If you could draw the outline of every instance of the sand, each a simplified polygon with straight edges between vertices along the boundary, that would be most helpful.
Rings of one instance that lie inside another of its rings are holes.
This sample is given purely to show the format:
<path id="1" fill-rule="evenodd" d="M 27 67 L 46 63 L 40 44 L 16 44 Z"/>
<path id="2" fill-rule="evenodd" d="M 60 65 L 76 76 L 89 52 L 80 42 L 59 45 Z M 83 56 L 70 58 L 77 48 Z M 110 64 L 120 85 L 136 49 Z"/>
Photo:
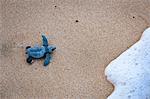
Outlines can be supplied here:
<path id="1" fill-rule="evenodd" d="M 104 71 L 106 66 L 114 59 L 129 47 L 135 43 L 140 37 L 142 33 L 150 24 L 150 0 L 102 0 L 1 0 L 0 3 L 1 7 L 0 12 L 0 72 L 0 93 L 1 99 L 63 99 L 106 99 L 106 97 L 110 95 L 113 90 L 113 86 L 106 79 L 104 75 Z M 57 46 L 57 50 L 53 55 L 53 61 L 47 68 L 43 67 L 43 60 L 35 61 L 32 65 L 28 65 L 25 60 L 26 60 L 25 53 L 25 47 L 29 45 L 33 45 L 37 43 L 41 44 L 41 32 L 45 32 L 48 37 L 49 35 L 49 43 Z"/>

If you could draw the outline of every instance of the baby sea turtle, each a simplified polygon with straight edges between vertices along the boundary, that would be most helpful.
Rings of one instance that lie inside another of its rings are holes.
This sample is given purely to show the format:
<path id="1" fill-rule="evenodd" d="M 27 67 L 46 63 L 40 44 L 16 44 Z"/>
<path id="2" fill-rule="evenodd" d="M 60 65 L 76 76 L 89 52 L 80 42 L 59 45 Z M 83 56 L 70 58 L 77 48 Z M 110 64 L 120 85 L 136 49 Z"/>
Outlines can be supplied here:
<path id="1" fill-rule="evenodd" d="M 44 66 L 46 66 L 51 62 L 52 58 L 51 53 L 52 55 L 52 52 L 57 48 L 55 46 L 51 45 L 48 44 L 48 41 L 45 35 L 42 35 L 42 37 L 43 45 L 41 46 L 33 46 L 35 47 L 27 46 L 26 48 L 27 60 L 26 58 L 27 63 L 32 64 L 32 60 L 35 59 L 45 58 L 44 62 Z"/>

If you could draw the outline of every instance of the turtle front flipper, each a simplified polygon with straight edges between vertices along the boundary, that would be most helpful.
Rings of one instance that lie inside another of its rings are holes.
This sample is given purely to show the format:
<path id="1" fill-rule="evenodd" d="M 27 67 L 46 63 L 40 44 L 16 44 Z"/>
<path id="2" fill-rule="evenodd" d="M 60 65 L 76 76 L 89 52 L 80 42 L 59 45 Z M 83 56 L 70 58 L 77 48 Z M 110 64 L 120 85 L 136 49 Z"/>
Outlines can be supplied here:
<path id="1" fill-rule="evenodd" d="M 48 45 L 48 41 L 45 35 L 42 35 L 43 46 L 47 47 Z"/>
<path id="2" fill-rule="evenodd" d="M 44 66 L 46 66 L 51 62 L 52 58 L 50 54 L 51 53 L 46 53 L 46 57 L 44 61 Z"/>

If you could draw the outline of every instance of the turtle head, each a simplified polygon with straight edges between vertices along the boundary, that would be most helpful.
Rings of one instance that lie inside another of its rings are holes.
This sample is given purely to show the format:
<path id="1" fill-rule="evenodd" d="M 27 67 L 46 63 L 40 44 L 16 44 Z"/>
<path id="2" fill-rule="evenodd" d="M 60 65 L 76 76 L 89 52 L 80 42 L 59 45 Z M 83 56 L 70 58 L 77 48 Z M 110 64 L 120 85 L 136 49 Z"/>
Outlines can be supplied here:
<path id="1" fill-rule="evenodd" d="M 49 45 L 48 47 L 48 51 L 51 53 L 52 52 L 56 49 L 56 47 L 52 45 Z"/>

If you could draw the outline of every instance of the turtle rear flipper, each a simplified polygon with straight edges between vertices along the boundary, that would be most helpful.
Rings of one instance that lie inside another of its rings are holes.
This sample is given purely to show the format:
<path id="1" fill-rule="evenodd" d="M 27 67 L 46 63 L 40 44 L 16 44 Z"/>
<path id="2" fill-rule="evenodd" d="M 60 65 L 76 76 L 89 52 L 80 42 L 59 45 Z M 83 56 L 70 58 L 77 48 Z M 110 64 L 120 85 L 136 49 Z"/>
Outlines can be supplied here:
<path id="1" fill-rule="evenodd" d="M 52 58 L 50 54 L 48 53 L 46 53 L 46 57 L 44 61 L 44 66 L 46 66 L 51 62 Z"/>
<path id="2" fill-rule="evenodd" d="M 27 63 L 32 64 L 32 62 L 33 58 L 30 56 L 26 59 Z"/>
<path id="3" fill-rule="evenodd" d="M 29 48 L 31 48 L 31 46 L 28 46 L 27 45 L 26 50 Z"/>
<path id="4" fill-rule="evenodd" d="M 48 41 L 45 35 L 42 35 L 43 46 L 47 47 L 48 45 Z"/>

